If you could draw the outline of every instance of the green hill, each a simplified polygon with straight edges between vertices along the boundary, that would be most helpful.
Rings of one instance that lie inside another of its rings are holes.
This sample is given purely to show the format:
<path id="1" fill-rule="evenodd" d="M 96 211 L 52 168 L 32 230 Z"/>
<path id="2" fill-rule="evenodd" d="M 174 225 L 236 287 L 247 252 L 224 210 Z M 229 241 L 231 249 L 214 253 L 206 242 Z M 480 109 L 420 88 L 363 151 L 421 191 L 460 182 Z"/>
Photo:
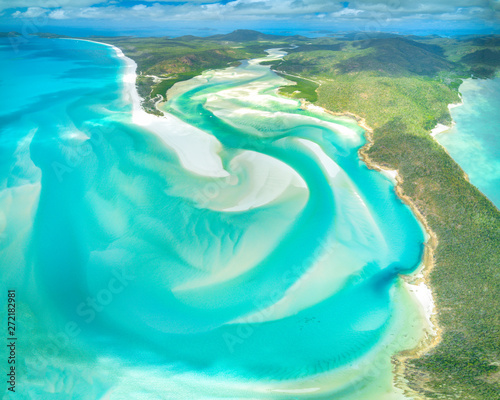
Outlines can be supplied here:
<path id="1" fill-rule="evenodd" d="M 439 239 L 434 254 L 435 267 L 430 274 L 430 281 L 438 311 L 438 324 L 443 331 L 441 343 L 420 358 L 410 359 L 403 363 L 405 379 L 411 389 L 423 398 L 436 399 L 485 400 L 500 399 L 500 321 L 499 316 L 500 266 L 500 213 L 488 199 L 468 182 L 459 166 L 428 133 L 438 123 L 451 123 L 448 104 L 460 101 L 458 90 L 461 79 L 472 76 L 492 76 L 498 72 L 498 37 L 443 38 L 437 37 L 412 38 L 383 35 L 368 39 L 359 34 L 335 38 L 312 40 L 303 44 L 273 66 L 280 71 L 318 82 L 317 99 L 314 103 L 334 112 L 351 112 L 363 117 L 373 129 L 373 146 L 366 152 L 373 161 L 390 169 L 397 169 L 403 180 L 402 188 L 425 218 Z M 345 43 L 340 50 L 318 50 L 318 43 L 334 45 L 337 41 Z M 279 93 L 289 94 L 289 87 L 283 87 Z M 304 88 L 304 95 L 294 95 L 305 98 L 311 94 Z"/>
<path id="2" fill-rule="evenodd" d="M 267 41 L 280 40 L 284 39 L 284 36 L 274 35 L 265 34 L 257 31 L 251 30 L 240 29 L 232 32 L 228 34 L 223 34 L 213 35 L 206 38 L 208 40 L 225 41 L 238 42 L 261 41 Z"/>
<path id="3" fill-rule="evenodd" d="M 472 72 L 475 76 L 480 77 L 486 78 L 494 76 L 495 72 L 500 66 L 500 50 L 493 50 L 489 48 L 477 50 L 462 57 L 461 61 L 466 64 L 470 66 Z"/>
<path id="4" fill-rule="evenodd" d="M 444 56 L 444 49 L 437 45 L 426 44 L 403 38 L 385 38 L 381 39 L 373 39 L 361 41 L 355 44 L 361 49 L 373 49 L 373 51 L 365 55 L 354 57 L 340 63 L 339 68 L 341 73 L 345 73 L 361 71 L 373 71 L 385 75 L 404 75 L 413 74 L 429 76 L 433 76 L 440 71 L 452 71 L 457 69 L 457 65 L 447 60 Z"/>
<path id="5" fill-rule="evenodd" d="M 402 188 L 428 222 L 431 229 L 437 234 L 439 242 L 434 254 L 435 267 L 429 277 L 439 313 L 438 321 L 443 333 L 441 343 L 422 357 L 404 362 L 405 378 L 410 388 L 429 399 L 491 400 L 500 398 L 500 321 L 498 311 L 500 307 L 500 248 L 500 213 L 485 196 L 467 181 L 461 169 L 428 133 L 438 123 L 451 123 L 448 104 L 459 101 L 458 89 L 462 79 L 472 75 L 484 77 L 498 75 L 500 36 L 496 35 L 444 38 L 434 35 L 421 37 L 379 33 L 350 33 L 313 39 L 296 36 L 267 35 L 255 31 L 239 30 L 225 35 L 216 35 L 206 38 L 187 36 L 174 38 L 93 37 L 98 41 L 109 43 L 121 48 L 126 55 L 136 61 L 140 72 L 137 82 L 146 110 L 155 114 L 154 99 L 157 95 L 165 96 L 167 90 L 178 81 L 185 80 L 207 69 L 224 68 L 241 60 L 263 56 L 265 49 L 276 47 L 292 47 L 286 57 L 270 64 L 283 76 L 296 83 L 281 88 L 280 93 L 286 96 L 306 99 L 334 112 L 351 112 L 363 117 L 373 129 L 373 145 L 366 153 L 377 163 L 391 169 L 397 169 L 404 181 Z M 159 82 L 147 75 L 158 75 Z"/>
<path id="6" fill-rule="evenodd" d="M 259 40 L 268 36 L 254 31 L 236 31 L 231 34 L 205 38 L 188 35 L 175 38 L 159 37 L 91 37 L 92 40 L 111 44 L 121 48 L 125 55 L 133 59 L 138 64 L 138 73 L 137 84 L 139 93 L 144 100 L 143 105 L 146 111 L 155 114 L 161 114 L 155 107 L 156 100 L 159 95 L 166 99 L 166 92 L 177 82 L 190 79 L 208 69 L 222 68 L 238 64 L 241 60 L 265 56 L 264 50 L 273 46 L 268 43 L 261 43 L 257 40 L 250 40 L 254 38 Z M 238 38 L 245 38 L 242 42 L 232 42 Z M 286 45 L 285 41 L 273 42 L 282 45 Z M 158 76 L 160 81 L 153 79 L 151 75 Z M 231 40 L 231 45 L 226 44 Z"/>

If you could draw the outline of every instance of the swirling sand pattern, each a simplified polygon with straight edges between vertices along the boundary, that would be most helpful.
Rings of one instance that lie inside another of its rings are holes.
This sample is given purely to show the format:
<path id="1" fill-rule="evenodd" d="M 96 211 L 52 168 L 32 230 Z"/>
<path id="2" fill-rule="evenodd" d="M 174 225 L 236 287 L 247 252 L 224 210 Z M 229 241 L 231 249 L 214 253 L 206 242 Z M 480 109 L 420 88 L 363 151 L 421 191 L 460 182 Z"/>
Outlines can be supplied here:
<path id="1" fill-rule="evenodd" d="M 402 392 L 392 386 L 392 354 L 418 345 L 424 324 L 418 307 L 402 286 L 400 276 L 416 270 L 422 257 L 423 232 L 411 211 L 396 197 L 392 180 L 366 167 L 357 154 L 364 142 L 363 130 L 352 121 L 302 109 L 297 101 L 279 97 L 274 89 L 287 82 L 254 60 L 224 70 L 212 71 L 175 86 L 163 108 L 165 118 L 152 117 L 139 110 L 128 63 L 110 47 L 82 41 L 32 39 L 16 56 L 5 46 L 0 49 L 3 76 L 13 76 L 15 82 L 1 82 L 9 96 L 0 115 L 2 134 L 0 217 L 3 241 L 0 249 L 3 286 L 18 289 L 20 323 L 25 333 L 19 356 L 25 372 L 19 376 L 20 398 L 45 399 L 49 392 L 61 398 L 96 399 L 402 399 Z M 283 56 L 283 52 L 272 50 L 267 58 Z M 27 65 L 35 60 L 38 66 L 35 72 Z"/>

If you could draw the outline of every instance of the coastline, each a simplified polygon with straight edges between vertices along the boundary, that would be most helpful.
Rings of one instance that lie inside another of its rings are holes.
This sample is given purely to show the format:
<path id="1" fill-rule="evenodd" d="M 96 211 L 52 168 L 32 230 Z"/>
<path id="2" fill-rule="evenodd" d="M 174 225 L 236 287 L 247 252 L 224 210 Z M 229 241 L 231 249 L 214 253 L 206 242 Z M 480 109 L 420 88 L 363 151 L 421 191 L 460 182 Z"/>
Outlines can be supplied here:
<path id="1" fill-rule="evenodd" d="M 367 142 L 360 148 L 358 153 L 360 158 L 369 168 L 383 173 L 395 182 L 395 191 L 397 195 L 412 211 L 423 227 L 427 237 L 424 247 L 424 251 L 420 268 L 410 276 L 403 278 L 404 286 L 418 302 L 423 311 L 429 326 L 424 337 L 415 348 L 402 351 L 393 355 L 392 360 L 394 367 L 394 385 L 403 391 L 407 395 L 414 399 L 424 399 L 421 395 L 408 386 L 405 377 L 406 360 L 417 358 L 428 352 L 440 342 L 442 335 L 442 331 L 438 324 L 437 317 L 438 312 L 429 280 L 429 275 L 434 267 L 434 253 L 438 244 L 437 235 L 433 232 L 425 218 L 411 198 L 406 195 L 402 189 L 403 179 L 397 170 L 391 170 L 376 163 L 368 156 L 367 152 L 373 144 L 373 130 L 363 117 L 350 112 L 333 112 L 301 99 L 301 108 L 306 109 L 314 108 L 319 109 L 328 114 L 340 117 L 348 117 L 354 119 L 360 127 L 364 129 Z"/>
<path id="2" fill-rule="evenodd" d="M 437 310 L 432 295 L 430 300 L 425 301 L 426 294 L 418 293 L 424 291 L 433 292 L 428 282 L 428 275 L 434 266 L 434 251 L 438 243 L 437 236 L 431 229 L 424 217 L 410 198 L 404 194 L 402 187 L 403 180 L 398 171 L 384 168 L 370 159 L 366 153 L 373 144 L 373 130 L 368 124 L 365 119 L 351 112 L 336 113 L 300 99 L 301 107 L 313 107 L 321 110 L 330 115 L 348 117 L 355 120 L 359 126 L 365 130 L 367 143 L 359 149 L 359 155 L 368 168 L 379 171 L 395 182 L 395 191 L 398 196 L 412 211 L 422 225 L 427 236 L 424 253 L 422 259 L 421 265 L 415 273 L 411 276 L 403 278 L 408 291 L 413 292 L 415 297 L 423 309 L 431 312 L 424 312 L 426 318 L 430 323 L 431 336 L 437 336 L 437 341 L 429 346 L 425 345 L 420 349 L 420 344 L 416 349 L 407 350 L 416 358 L 423 352 L 427 351 L 439 342 L 441 332 L 436 320 Z M 137 111 L 148 119 L 162 119 L 162 117 L 152 115 L 145 112 L 141 105 L 141 99 L 136 89 L 135 83 L 137 76 L 136 72 L 137 66 L 135 61 L 125 56 L 122 50 L 115 46 L 106 43 L 86 40 L 92 42 L 102 44 L 113 48 L 119 58 L 124 60 L 128 69 L 133 69 L 132 73 L 125 74 L 124 83 L 133 83 L 133 88 L 126 91 L 132 94 L 132 100 L 134 107 L 134 118 Z M 160 98 L 155 104 L 156 108 L 166 116 L 168 116 L 156 106 L 164 100 Z M 461 103 L 447 105 L 449 109 L 462 105 Z M 306 79 L 316 83 L 321 83 L 309 79 L 295 76 L 302 79 Z M 423 291 L 418 287 L 423 283 Z M 133 76 L 134 80 L 126 79 Z"/>
<path id="3" fill-rule="evenodd" d="M 132 105 L 132 122 L 150 132 L 160 139 L 168 148 L 175 152 L 182 166 L 189 171 L 197 175 L 215 178 L 228 177 L 229 173 L 224 169 L 219 153 L 222 147 L 217 139 L 201 130 L 182 121 L 173 115 L 158 109 L 164 115 L 160 116 L 147 113 L 141 105 L 142 100 L 136 88 L 137 70 L 137 65 L 135 61 L 124 55 L 123 51 L 114 45 L 96 41 L 83 39 L 63 38 L 67 40 L 79 40 L 104 45 L 113 49 L 116 56 L 124 62 L 122 79 L 124 88 L 123 93 L 124 99 Z M 159 99 L 155 104 L 156 107 L 163 99 Z"/>
<path id="4" fill-rule="evenodd" d="M 434 139 L 435 142 L 439 144 L 450 158 L 454 160 L 454 159 L 445 147 L 438 141 L 436 136 L 442 133 L 448 132 L 456 123 L 452 119 L 451 125 L 449 126 L 442 124 L 438 123 L 430 132 L 430 136 Z M 464 104 L 462 97 L 459 92 L 459 94 L 461 101 L 460 103 L 454 103 L 448 104 L 448 111 L 450 112 L 451 109 L 461 106 Z M 470 183 L 470 179 L 467 173 L 462 169 L 464 178 Z"/>
<path id="5" fill-rule="evenodd" d="M 427 236 L 421 265 L 415 273 L 407 277 L 402 277 L 406 288 L 419 303 L 429 324 L 429 334 L 419 344 L 416 348 L 403 351 L 393 356 L 393 363 L 395 367 L 395 382 L 400 378 L 404 380 L 404 361 L 410 358 L 417 358 L 438 344 L 441 338 L 441 330 L 437 323 L 437 309 L 433 298 L 428 276 L 434 266 L 434 252 L 438 244 L 438 238 L 429 226 L 427 221 L 410 197 L 404 194 L 402 187 L 403 180 L 398 171 L 385 168 L 371 160 L 367 152 L 373 144 L 373 130 L 368 124 L 365 119 L 351 112 L 344 112 L 336 113 L 303 100 L 300 100 L 301 106 L 306 108 L 313 107 L 335 116 L 347 117 L 355 120 L 359 126 L 365 130 L 366 144 L 359 149 L 360 159 L 371 169 L 379 171 L 394 181 L 396 194 L 412 211 L 422 225 Z M 130 95 L 133 106 L 134 122 L 143 125 L 148 119 L 159 120 L 164 119 L 168 115 L 156 106 L 164 99 L 159 99 L 155 104 L 156 108 L 163 113 L 164 117 L 156 116 L 146 113 L 141 106 L 141 99 L 137 91 L 135 82 L 137 77 L 136 71 L 137 67 L 135 61 L 125 56 L 122 50 L 115 46 L 105 43 L 87 40 L 91 42 L 103 44 L 114 49 L 118 58 L 123 59 L 129 72 L 124 75 L 124 82 L 127 88 L 126 92 Z M 461 103 L 447 105 L 449 109 L 462 105 Z M 405 393 L 409 389 L 405 383 L 401 388 Z M 398 364 L 403 367 L 399 372 Z M 430 293 L 430 299 L 424 291 Z M 450 129 L 446 125 L 446 130 Z"/>
<path id="6" fill-rule="evenodd" d="M 333 112 L 305 101 L 301 100 L 301 107 L 314 107 L 334 116 L 340 116 L 352 118 L 365 130 L 366 143 L 359 150 L 359 156 L 369 169 L 376 170 L 390 176 L 395 182 L 395 191 L 397 195 L 412 211 L 424 228 L 427 238 L 421 264 L 417 272 L 408 277 L 403 277 L 405 287 L 415 297 L 423 310 L 426 318 L 430 323 L 430 332 L 419 343 L 414 349 L 405 350 L 393 355 L 392 360 L 394 368 L 394 386 L 400 389 L 414 398 L 420 395 L 407 386 L 405 378 L 405 364 L 408 359 L 417 358 L 437 345 L 441 339 L 441 330 L 437 323 L 437 308 L 431 297 L 431 304 L 422 302 L 426 296 L 421 293 L 427 291 L 432 293 L 428 276 L 434 265 L 434 252 L 438 243 L 437 236 L 431 229 L 426 220 L 412 200 L 402 190 L 403 179 L 397 170 L 389 170 L 371 160 L 367 153 L 373 143 L 373 130 L 368 124 L 365 119 L 351 112 Z M 136 124 L 145 128 L 159 137 L 166 145 L 177 153 L 184 167 L 196 173 L 217 177 L 228 176 L 226 171 L 206 171 L 193 170 L 192 161 L 181 158 L 187 150 L 183 145 L 175 145 L 169 137 L 176 134 L 170 128 L 170 124 L 176 122 L 174 116 L 165 113 L 162 117 L 149 114 L 145 112 L 141 105 L 141 100 L 136 87 L 136 75 L 137 64 L 131 59 L 125 56 L 122 50 L 110 44 L 84 39 L 66 39 L 70 40 L 81 40 L 105 45 L 114 49 L 116 56 L 125 62 L 125 73 L 123 74 L 124 94 L 132 105 L 132 121 Z M 185 138 L 191 133 L 180 133 L 184 138 L 183 142 L 192 143 L 196 142 Z M 217 154 L 219 149 L 217 147 L 208 149 L 220 160 Z M 168 123 L 168 135 L 165 134 L 165 127 Z M 197 157 L 204 156 L 200 153 L 195 151 Z M 206 142 L 201 141 L 201 146 L 206 146 Z M 423 288 L 418 294 L 419 287 Z M 161 101 L 160 99 L 155 106 Z M 197 137 L 196 141 L 200 141 Z"/>
<path id="7" fill-rule="evenodd" d="M 424 399 L 421 394 L 411 389 L 408 385 L 405 376 L 406 364 L 407 360 L 418 358 L 432 349 L 441 341 L 442 331 L 437 320 L 437 310 L 429 277 L 430 273 L 434 267 L 434 254 L 438 244 L 438 237 L 430 227 L 427 221 L 411 198 L 405 194 L 402 187 L 403 179 L 397 170 L 395 170 L 395 191 L 398 197 L 410 208 L 417 219 L 422 225 L 427 236 L 427 240 L 424 244 L 424 252 L 420 268 L 415 273 L 409 276 L 402 276 L 405 287 L 419 303 L 429 324 L 428 330 L 426 328 L 425 336 L 415 348 L 402 351 L 393 355 L 394 375 L 394 385 L 403 390 L 404 394 L 414 399 Z M 367 123 L 365 119 L 352 113 L 347 112 L 341 114 L 353 117 L 364 130 L 365 128 L 367 143 L 359 151 L 360 158 L 366 164 L 368 168 L 383 172 L 391 171 L 376 163 L 368 156 L 367 152 L 373 144 L 373 130 Z M 430 299 L 426 298 L 430 293 Z"/>
<path id="8" fill-rule="evenodd" d="M 397 277 L 391 291 L 398 297 L 391 303 L 396 307 L 399 325 L 390 332 L 404 331 L 411 340 L 404 340 L 404 335 L 390 335 L 387 344 L 396 339 L 384 355 L 384 386 L 397 393 L 399 400 L 408 399 L 399 387 L 409 386 L 409 390 L 419 394 L 418 398 L 449 396 L 480 398 L 482 394 L 489 398 L 496 398 L 492 393 L 499 389 L 498 372 L 490 373 L 498 366 L 490 350 L 498 341 L 495 309 L 500 309 L 500 304 L 492 288 L 499 287 L 497 271 L 499 230 L 500 216 L 474 187 L 465 181 L 457 158 L 450 158 L 445 146 L 452 152 L 462 128 L 460 117 L 470 117 L 467 92 L 462 87 L 465 103 L 460 109 L 456 89 L 457 81 L 422 79 L 418 78 L 398 81 L 381 73 L 374 77 L 368 74 L 359 77 L 320 75 L 326 77 L 318 93 L 322 97 L 312 103 L 336 112 L 350 111 L 364 117 L 373 128 L 373 144 L 365 154 L 381 168 L 380 172 L 392 177 L 393 186 L 377 172 L 368 170 L 357 153 L 366 143 L 363 130 L 348 116 L 338 119 L 323 112 L 316 116 L 324 120 L 337 121 L 353 129 L 359 144 L 350 152 L 352 164 L 365 171 L 363 178 L 375 177 L 376 182 L 384 182 L 385 191 L 394 205 L 398 171 L 403 179 L 402 188 L 422 213 L 439 239 L 439 244 L 433 251 L 435 267 L 427 274 L 439 312 L 436 316 L 443 334 L 441 340 L 420 358 L 407 357 L 401 350 L 411 348 L 416 351 L 431 340 L 422 329 L 426 324 L 420 305 L 411 292 L 415 285 Z M 113 147 L 95 148 L 108 158 L 107 150 L 119 149 L 113 154 L 109 152 L 110 161 L 119 157 L 135 162 L 149 159 L 158 154 L 154 172 L 156 182 L 161 184 L 167 176 L 170 180 L 170 163 L 184 174 L 175 154 L 165 147 L 151 132 L 129 123 L 129 129 L 114 136 L 106 135 Z M 112 123 L 118 129 L 128 127 L 119 120 L 131 121 L 131 105 L 124 101 L 123 64 L 111 49 L 88 43 L 54 43 L 57 48 L 81 49 L 78 53 L 63 52 L 71 58 L 86 58 L 86 53 L 91 53 L 93 65 L 108 65 L 106 76 L 97 76 L 113 83 L 113 93 L 103 87 L 101 94 L 112 94 L 113 103 L 103 101 L 101 109 L 110 117 L 98 124 Z M 426 247 L 422 246 L 428 240 L 407 207 L 400 202 L 396 209 L 406 208 L 405 215 L 419 237 L 411 275 L 420 282 L 425 278 L 419 273 Z M 137 85 L 140 96 L 149 99 L 151 78 L 142 80 L 139 68 L 143 69 L 143 58 L 120 39 L 92 38 L 119 46 L 137 62 Z M 314 77 L 321 72 L 314 67 L 315 60 L 308 58 L 301 71 Z M 168 103 L 158 103 L 157 107 L 185 119 L 182 113 L 176 113 L 175 100 Z M 324 136 L 319 143 L 313 131 L 310 137 L 327 151 L 333 136 Z M 59 135 L 69 145 L 78 145 L 89 137 L 69 141 L 70 134 Z M 156 104 L 150 101 L 143 104 L 147 112 L 154 113 Z M 80 70 L 78 81 L 88 79 L 86 71 Z M 483 118 L 485 126 L 494 126 L 492 118 Z M 95 97 L 83 105 L 98 104 L 100 97 Z M 437 120 L 443 124 L 441 132 L 434 131 Z M 471 143 L 463 140 L 465 152 L 472 149 Z M 471 157 L 472 165 L 481 167 L 478 158 Z M 303 97 L 302 91 L 296 91 L 290 97 Z M 153 181 L 149 188 L 155 191 L 160 187 Z M 44 47 L 53 47 L 53 43 L 39 41 Z M 189 104 L 189 96 L 184 96 L 182 105 Z M 371 200 L 363 179 L 361 186 Z M 50 71 L 58 71 L 59 65 L 51 65 Z M 304 86 L 304 96 L 309 93 L 308 86 Z M 376 383 L 381 382 L 380 375 L 375 375 Z M 104 212 L 109 205 L 103 203 L 101 208 Z M 120 151 L 129 147 L 134 153 Z M 130 180 L 129 175 L 116 176 Z M 145 151 L 135 154 L 134 148 Z M 325 333 L 316 336 L 325 340 Z M 389 250 L 394 244 L 387 240 Z M 298 110 L 302 114 L 317 114 Z M 396 368 L 399 380 L 396 387 Z M 446 113 L 451 110 L 452 120 Z M 295 114 L 299 104 L 295 101 Z M 451 71 L 443 76 L 453 76 Z M 249 117 L 245 122 L 254 123 Z M 384 90 L 385 82 L 390 90 Z M 129 141 L 132 136 L 138 141 Z M 305 46 L 303 54 L 308 55 Z"/>
<path id="9" fill-rule="evenodd" d="M 300 99 L 301 108 L 315 108 L 333 116 L 350 118 L 355 120 L 358 125 L 365 130 L 366 143 L 358 151 L 359 156 L 369 169 L 379 171 L 393 181 L 396 194 L 411 210 L 423 228 L 425 235 L 424 251 L 419 267 L 409 276 L 401 276 L 403 285 L 417 303 L 425 320 L 425 334 L 415 348 L 401 351 L 392 355 L 393 375 L 393 385 L 402 391 L 404 395 L 415 400 L 425 400 L 420 394 L 409 387 L 405 378 L 406 361 L 418 358 L 432 349 L 441 341 L 442 331 L 438 324 L 437 317 L 437 309 L 429 279 L 430 273 L 434 267 L 434 253 L 438 244 L 438 239 L 425 218 L 411 198 L 405 194 L 402 188 L 403 180 L 398 170 L 391 170 L 375 162 L 368 156 L 367 152 L 373 144 L 373 130 L 362 116 L 349 112 L 334 112 Z M 145 113 L 142 109 L 140 96 L 137 104 L 148 117 L 162 118 Z M 448 105 L 449 109 L 462 105 L 462 103 Z M 134 61 L 123 55 L 125 59 L 130 61 L 136 66 Z M 451 127 L 443 125 L 445 131 Z M 162 102 L 161 98 L 154 106 Z M 112 45 L 122 54 L 121 50 Z M 167 116 L 163 111 L 155 107 Z"/>
<path id="10" fill-rule="evenodd" d="M 431 130 L 430 134 L 434 139 L 438 134 L 443 133 L 451 129 L 455 124 L 456 123 L 452 120 L 450 126 L 439 123 L 437 123 L 435 127 Z M 459 92 L 459 94 L 461 101 L 460 103 L 454 103 L 448 104 L 448 111 L 450 112 L 451 109 L 464 105 L 462 97 Z"/>

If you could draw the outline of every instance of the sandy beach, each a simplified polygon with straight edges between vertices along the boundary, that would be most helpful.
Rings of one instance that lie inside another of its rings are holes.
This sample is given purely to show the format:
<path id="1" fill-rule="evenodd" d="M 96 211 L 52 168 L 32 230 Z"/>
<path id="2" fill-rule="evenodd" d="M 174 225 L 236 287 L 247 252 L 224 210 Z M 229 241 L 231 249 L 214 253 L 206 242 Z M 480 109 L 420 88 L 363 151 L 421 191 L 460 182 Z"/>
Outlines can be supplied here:
<path id="1" fill-rule="evenodd" d="M 124 99 L 132 104 L 132 122 L 159 137 L 165 145 L 175 151 L 183 167 L 194 174 L 207 177 L 227 177 L 231 174 L 224 168 L 219 153 L 222 147 L 219 141 L 213 136 L 184 122 L 167 112 L 161 117 L 146 113 L 141 106 L 141 99 L 136 88 L 136 76 L 137 64 L 116 47 L 108 44 L 101 43 L 113 48 L 117 56 L 125 62 L 123 77 L 124 87 Z M 370 169 L 374 169 L 381 172 L 395 183 L 395 191 L 402 201 L 409 206 L 426 231 L 428 236 L 420 273 L 411 276 L 405 286 L 419 304 L 428 326 L 427 331 L 427 339 L 422 341 L 417 348 L 400 353 L 393 357 L 395 368 L 395 386 L 404 390 L 408 390 L 404 382 L 404 362 L 407 358 L 419 356 L 440 341 L 440 331 L 435 319 L 436 309 L 432 296 L 432 291 L 428 284 L 428 275 L 433 266 L 433 253 L 437 245 L 437 239 L 424 218 L 410 198 L 403 193 L 402 186 L 403 181 L 397 170 L 388 170 L 373 162 L 366 153 L 373 143 L 373 130 L 363 118 L 351 113 L 335 113 L 302 101 L 301 106 L 312 111 L 323 112 L 333 115 L 353 118 L 365 131 L 367 142 L 359 151 L 359 156 Z M 300 178 L 284 170 L 271 173 L 277 166 L 272 160 L 243 153 L 239 157 L 233 159 L 233 168 L 240 164 L 249 170 L 250 176 L 259 171 L 255 164 L 264 165 L 256 178 L 264 178 L 264 183 L 252 183 L 245 197 L 239 199 L 233 206 L 225 207 L 222 211 L 241 211 L 267 204 L 277 199 L 291 186 L 300 187 L 304 185 Z M 338 172 L 338 167 L 323 151 L 316 143 L 298 138 L 298 143 L 313 152 L 332 179 Z M 354 131 L 343 125 L 327 122 L 323 123 L 346 138 L 357 136 Z M 273 182 L 280 181 L 286 175 L 285 185 L 280 187 L 272 195 L 266 192 Z"/>
<path id="2" fill-rule="evenodd" d="M 417 273 L 405 279 L 404 285 L 418 303 L 427 324 L 427 331 L 424 339 L 416 348 L 401 352 L 393 357 L 393 363 L 395 370 L 395 385 L 414 398 L 419 398 L 417 393 L 413 392 L 406 383 L 405 374 L 405 361 L 412 358 L 417 358 L 438 344 L 441 338 L 441 332 L 436 319 L 437 311 L 428 278 L 430 272 L 434 266 L 434 252 L 438 243 L 437 236 L 431 229 L 424 217 L 410 198 L 403 193 L 402 186 L 403 180 L 397 170 L 389 170 L 372 161 L 366 152 L 373 144 L 373 129 L 369 126 L 364 118 L 350 112 L 336 113 L 314 105 L 306 101 L 301 101 L 301 108 L 324 112 L 336 116 L 346 116 L 354 119 L 365 131 L 367 142 L 359 151 L 359 155 L 369 168 L 379 171 L 390 178 L 395 184 L 395 191 L 402 201 L 409 206 L 424 228 L 427 236 L 422 264 Z"/>
<path id="3" fill-rule="evenodd" d="M 432 137 L 434 137 L 439 134 L 444 132 L 450 129 L 450 127 L 442 124 L 437 124 L 435 128 L 432 129 L 430 133 Z"/>
<path id="4" fill-rule="evenodd" d="M 439 134 L 447 131 L 453 127 L 455 123 L 452 120 L 451 126 L 449 126 L 439 123 L 431 130 L 430 134 L 433 138 L 434 137 Z M 453 103 L 448 105 L 448 109 L 450 110 L 456 107 L 463 105 L 463 101 L 459 103 Z"/>
<path id="5" fill-rule="evenodd" d="M 136 76 L 137 64 L 131 59 L 125 56 L 122 50 L 110 44 L 82 39 L 65 39 L 69 40 L 79 40 L 101 44 L 113 48 L 117 57 L 123 60 L 125 64 L 123 77 L 124 87 L 124 99 L 132 104 L 132 122 L 146 129 L 159 137 L 167 147 L 175 151 L 183 167 L 195 174 L 208 177 L 225 177 L 230 174 L 223 169 L 221 158 L 218 154 L 222 147 L 216 138 L 184 122 L 172 115 L 164 113 L 161 117 L 146 113 L 141 105 L 141 100 L 136 87 Z"/>

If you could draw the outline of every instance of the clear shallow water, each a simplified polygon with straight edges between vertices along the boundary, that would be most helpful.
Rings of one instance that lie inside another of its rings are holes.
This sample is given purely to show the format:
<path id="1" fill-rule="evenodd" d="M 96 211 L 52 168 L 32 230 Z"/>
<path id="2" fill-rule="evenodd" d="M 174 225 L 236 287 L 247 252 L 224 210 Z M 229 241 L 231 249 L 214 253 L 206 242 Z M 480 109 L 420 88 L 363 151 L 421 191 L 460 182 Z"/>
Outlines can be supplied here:
<path id="1" fill-rule="evenodd" d="M 442 144 L 468 175 L 471 182 L 489 198 L 496 206 L 500 209 L 500 112 L 500 78 L 486 80 L 468 79 L 459 87 L 463 98 L 463 105 L 451 109 L 451 114 L 455 124 L 450 130 L 436 136 L 437 141 Z"/>
<path id="2" fill-rule="evenodd" d="M 177 145 L 168 147 L 162 139 L 139 125 L 121 79 L 127 68 L 110 47 L 79 41 L 35 39 L 16 54 L 7 46 L 0 47 L 3 98 L 0 116 L 0 210 L 2 287 L 17 289 L 19 336 L 19 398 L 44 399 L 50 394 L 61 399 L 222 399 L 402 399 L 401 391 L 392 387 L 392 354 L 418 345 L 424 326 L 420 310 L 401 283 L 401 276 L 419 267 L 424 233 L 411 212 L 395 195 L 392 180 L 365 167 L 356 153 L 364 143 L 363 131 L 351 121 L 300 109 L 297 102 L 276 97 L 274 89 L 285 82 L 257 61 L 245 62 L 239 67 L 210 72 L 178 86 L 171 100 L 162 107 L 174 116 L 164 120 L 161 134 L 169 136 L 199 128 L 198 134 L 177 135 Z M 197 150 L 195 140 L 211 140 L 211 150 Z"/>

